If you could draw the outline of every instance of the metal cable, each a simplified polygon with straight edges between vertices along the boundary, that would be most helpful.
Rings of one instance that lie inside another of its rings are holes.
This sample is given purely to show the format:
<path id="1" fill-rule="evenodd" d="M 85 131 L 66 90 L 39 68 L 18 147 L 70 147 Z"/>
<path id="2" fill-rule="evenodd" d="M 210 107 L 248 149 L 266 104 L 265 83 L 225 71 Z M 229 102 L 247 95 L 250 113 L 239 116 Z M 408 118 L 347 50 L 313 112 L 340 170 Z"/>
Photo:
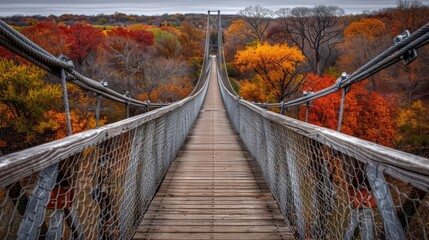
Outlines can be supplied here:
<path id="1" fill-rule="evenodd" d="M 13 35 L 17 38 L 23 41 L 27 44 L 34 48 L 43 54 L 54 57 L 51 53 L 47 52 L 47 51 L 31 41 L 23 35 L 9 26 L 9 25 L 2 21 L 0 21 L 0 26 L 11 34 Z"/>
<path id="2" fill-rule="evenodd" d="M 14 53 L 28 60 L 38 66 L 44 70 L 53 74 L 57 74 L 57 72 L 43 63 L 35 59 L 31 56 L 22 51 L 21 51 L 13 45 L 6 39 L 4 39 L 1 35 L 0 38 L 0 44 L 2 45 Z"/>
<path id="3" fill-rule="evenodd" d="M 41 51 L 26 42 L 31 40 L 24 41 L 20 38 L 6 29 L 2 27 L 0 27 L 0 33 L 4 38 L 9 40 L 12 44 L 17 46 L 20 50 L 33 57 L 41 62 L 45 63 L 46 65 L 53 66 L 60 69 L 63 68 L 68 70 L 69 71 L 72 67 L 73 66 L 56 58 L 49 54 L 49 55 L 41 52 Z M 12 29 L 14 31 L 18 34 L 18 32 Z"/>

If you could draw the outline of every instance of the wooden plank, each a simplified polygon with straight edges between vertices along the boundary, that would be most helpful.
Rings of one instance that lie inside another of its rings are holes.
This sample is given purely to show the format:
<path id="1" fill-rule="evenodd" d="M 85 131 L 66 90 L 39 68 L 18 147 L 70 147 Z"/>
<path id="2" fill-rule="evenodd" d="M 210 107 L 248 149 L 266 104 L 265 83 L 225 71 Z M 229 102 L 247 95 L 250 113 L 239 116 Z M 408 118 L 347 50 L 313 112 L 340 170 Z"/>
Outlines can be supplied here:
<path id="1" fill-rule="evenodd" d="M 220 185 L 208 184 L 202 184 L 198 185 L 187 183 L 178 184 L 174 183 L 174 184 L 163 185 L 160 189 L 161 190 L 177 189 L 184 190 L 211 190 L 209 189 L 216 190 L 228 190 L 232 189 L 235 190 L 239 187 L 241 189 L 259 189 L 268 190 L 268 188 L 259 186 L 256 184 L 246 184 L 248 185 L 242 184 L 230 184 L 232 185 L 224 184 Z"/>
<path id="2" fill-rule="evenodd" d="M 210 183 L 222 185 L 229 184 L 229 183 L 238 185 L 245 184 L 261 184 L 265 185 L 264 181 L 263 183 L 262 180 L 263 179 L 258 180 L 252 179 L 247 179 L 239 180 L 237 179 L 233 182 L 230 181 L 230 179 L 224 179 L 216 178 L 216 182 L 215 183 L 214 178 L 210 178 L 204 179 L 198 178 L 199 182 L 201 182 L 201 184 L 206 184 Z M 174 182 L 179 184 L 196 183 L 196 181 L 187 179 L 175 179 L 171 177 L 170 180 L 164 181 L 165 182 L 170 182 L 170 184 L 173 180 Z"/>
<path id="3" fill-rule="evenodd" d="M 147 211 L 133 239 L 280 239 L 292 239 L 292 236 L 275 201 L 258 169 L 247 152 L 242 150 L 240 140 L 232 129 L 223 108 L 216 83 L 212 81 L 202 110 L 188 138 L 165 176 L 162 184 Z M 223 114 L 218 114 L 219 110 Z"/>
<path id="4" fill-rule="evenodd" d="M 243 207 L 255 205 L 266 205 L 276 203 L 275 200 L 261 199 L 250 200 L 246 198 L 247 199 L 241 200 L 242 199 L 234 200 L 238 198 L 219 200 L 219 198 L 214 198 L 196 199 L 187 197 L 188 198 L 159 198 L 152 200 L 152 204 L 156 205 L 162 203 L 169 206 L 174 205 L 181 205 L 185 206 L 190 205 L 200 205 L 211 204 L 215 206 L 220 205 L 236 206 L 237 205 Z"/>
<path id="5" fill-rule="evenodd" d="M 291 239 L 295 239 L 291 233 L 159 233 L 155 234 L 147 233 L 137 233 L 134 237 L 134 239 L 144 239 L 159 240 L 184 239 L 189 240 L 193 239 L 206 240 L 214 239 L 233 240 L 267 239 L 271 239 L 273 240 L 278 239 L 282 239 L 286 240 Z"/>
<path id="6" fill-rule="evenodd" d="M 202 226 L 206 225 L 223 226 L 280 226 L 284 225 L 284 219 L 258 219 L 236 220 L 238 219 L 228 220 L 223 219 L 221 220 L 217 220 L 211 219 L 205 220 L 197 219 L 199 220 L 191 219 L 178 221 L 174 220 L 143 220 L 140 225 L 146 226 L 150 225 L 161 226 Z"/>
<path id="7" fill-rule="evenodd" d="M 147 212 L 147 214 L 175 214 L 202 215 L 206 214 L 211 215 L 250 215 L 255 214 L 253 215 L 264 214 L 271 215 L 278 212 L 276 208 L 236 208 L 238 207 L 232 208 L 214 208 L 210 207 L 204 209 L 196 208 L 170 208 L 166 209 L 162 207 L 150 208 Z"/>
<path id="8" fill-rule="evenodd" d="M 138 230 L 137 233 L 155 232 L 168 233 L 187 233 L 191 232 L 200 233 L 267 233 L 286 232 L 289 230 L 285 227 L 281 226 L 275 226 L 273 225 L 269 226 L 265 225 L 261 226 L 255 225 L 240 226 L 234 225 L 230 226 L 226 225 L 217 226 L 217 225 L 212 226 L 200 225 L 188 226 L 190 225 L 174 225 L 168 226 L 162 225 L 158 226 L 151 224 L 153 225 L 145 225 Z"/>
<path id="9" fill-rule="evenodd" d="M 179 204 L 163 202 L 159 202 L 157 203 L 153 202 L 148 210 L 156 210 L 160 209 L 164 210 L 181 209 L 205 209 L 203 210 L 211 209 L 215 210 L 238 209 L 267 209 L 274 210 L 278 208 L 275 202 L 270 203 L 272 204 L 264 203 L 247 203 L 244 205 L 240 204 L 222 203 L 218 203 L 220 202 L 209 204 L 211 203 L 205 203 L 193 204 L 183 203 Z"/>
<path id="10" fill-rule="evenodd" d="M 176 189 L 172 188 L 166 189 L 159 189 L 158 193 L 163 194 L 180 194 L 184 193 L 195 194 L 199 193 L 204 194 L 210 193 L 214 195 L 214 196 L 219 195 L 233 195 L 237 194 L 237 189 L 210 189 L 206 188 L 196 189 L 190 188 L 192 189 Z M 240 189 L 240 193 L 245 193 L 247 196 L 247 194 L 256 195 L 260 193 L 265 193 L 267 189 L 257 189 L 253 188 L 251 189 Z"/>
<path id="11" fill-rule="evenodd" d="M 249 202 L 253 202 L 258 201 L 256 202 L 274 201 L 274 200 L 271 196 L 261 195 L 254 198 L 242 197 L 238 196 L 230 197 L 223 197 L 205 196 L 193 197 L 189 196 L 181 197 L 165 197 L 159 198 L 161 197 L 155 197 L 152 202 L 161 201 L 212 201 L 219 201 L 217 202 L 226 201 L 233 201 L 237 203 L 237 204 L 242 203 L 249 201 Z"/>
<path id="12" fill-rule="evenodd" d="M 181 197 L 192 196 L 199 197 L 203 196 L 212 197 L 230 197 L 239 196 L 244 197 L 255 198 L 259 196 L 264 193 L 249 193 L 245 192 L 229 193 L 212 193 L 208 192 L 204 193 L 189 193 L 182 192 L 178 193 L 162 193 L 156 194 L 160 197 Z M 269 194 L 267 193 L 267 195 L 271 195 Z"/>
<path id="13" fill-rule="evenodd" d="M 218 220 L 253 220 L 257 219 L 268 220 L 285 220 L 281 215 L 273 214 L 260 214 L 256 215 L 248 214 L 219 214 L 214 215 L 204 214 L 150 214 L 146 214 L 144 218 L 146 220 L 150 219 L 157 220 L 165 219 L 166 220 L 175 220 L 177 221 L 194 219 L 195 220 L 211 220 L 209 219 Z"/>

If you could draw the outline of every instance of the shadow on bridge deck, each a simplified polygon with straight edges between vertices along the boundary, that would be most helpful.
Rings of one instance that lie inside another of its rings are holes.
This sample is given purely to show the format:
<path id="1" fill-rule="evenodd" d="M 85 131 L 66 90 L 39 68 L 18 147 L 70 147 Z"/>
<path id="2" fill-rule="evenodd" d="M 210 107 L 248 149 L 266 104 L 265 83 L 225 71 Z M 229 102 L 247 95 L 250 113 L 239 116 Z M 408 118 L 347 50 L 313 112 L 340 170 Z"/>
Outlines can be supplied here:
<path id="1" fill-rule="evenodd" d="M 215 72 L 213 69 L 208 92 L 203 106 L 198 118 L 183 147 L 174 161 L 142 221 L 134 239 L 294 239 L 285 223 L 278 207 L 260 173 L 249 154 L 242 149 L 239 137 L 235 134 L 229 121 L 221 99 Z"/>

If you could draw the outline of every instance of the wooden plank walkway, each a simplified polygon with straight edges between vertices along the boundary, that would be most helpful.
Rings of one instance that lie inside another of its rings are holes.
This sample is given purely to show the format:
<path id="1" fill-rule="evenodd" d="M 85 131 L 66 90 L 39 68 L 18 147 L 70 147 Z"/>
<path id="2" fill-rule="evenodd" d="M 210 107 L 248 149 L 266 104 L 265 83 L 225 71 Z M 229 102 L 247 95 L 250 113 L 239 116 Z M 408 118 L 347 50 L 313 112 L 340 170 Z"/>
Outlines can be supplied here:
<path id="1" fill-rule="evenodd" d="M 172 164 L 159 190 L 153 200 L 133 239 L 279 239 L 294 239 L 285 223 L 276 203 L 262 177 L 247 152 L 242 150 L 239 137 L 235 134 L 229 121 L 221 98 L 215 71 L 212 71 L 209 88 L 203 107 L 190 134 L 184 146 Z"/>

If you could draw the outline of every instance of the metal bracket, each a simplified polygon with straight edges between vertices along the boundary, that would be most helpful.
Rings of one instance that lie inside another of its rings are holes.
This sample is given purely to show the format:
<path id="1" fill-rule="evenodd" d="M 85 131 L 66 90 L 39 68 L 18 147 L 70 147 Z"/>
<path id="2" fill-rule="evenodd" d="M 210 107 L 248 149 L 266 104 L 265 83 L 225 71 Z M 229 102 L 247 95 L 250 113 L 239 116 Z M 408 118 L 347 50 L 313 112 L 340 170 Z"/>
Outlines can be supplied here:
<path id="1" fill-rule="evenodd" d="M 408 65 L 410 63 L 415 59 L 417 58 L 417 53 L 416 49 L 411 49 L 402 55 L 401 58 L 404 62 L 404 63 Z M 407 30 L 404 31 L 404 32 L 399 35 L 396 36 L 393 40 L 395 45 L 396 45 L 408 38 L 411 35 L 409 31 Z"/>
<path id="2" fill-rule="evenodd" d="M 69 60 L 66 55 L 60 54 L 58 58 L 58 59 L 67 63 L 70 67 L 74 69 L 75 67 L 74 63 L 72 62 L 74 61 Z M 67 71 L 65 71 L 66 80 L 69 81 L 74 81 L 77 79 Z"/>
<path id="3" fill-rule="evenodd" d="M 285 113 L 285 102 L 283 101 L 281 101 L 281 105 L 280 114 L 284 115 Z"/>
<path id="4" fill-rule="evenodd" d="M 58 59 L 67 63 L 71 68 L 75 68 L 75 66 L 72 60 L 69 60 L 68 57 L 62 54 L 60 54 L 60 57 L 59 55 Z"/>
<path id="5" fill-rule="evenodd" d="M 345 72 L 344 71 L 341 75 L 341 77 L 336 80 L 335 84 L 338 89 L 342 88 L 341 87 L 341 84 L 345 82 L 348 79 L 349 75 Z M 349 86 L 345 86 L 347 87 L 344 87 L 347 92 L 350 90 Z"/>
<path id="6" fill-rule="evenodd" d="M 127 99 L 126 100 L 125 106 L 126 114 L 126 118 L 129 118 L 130 114 L 129 103 L 130 93 L 129 91 L 125 91 L 124 94 L 124 95 Z"/>

